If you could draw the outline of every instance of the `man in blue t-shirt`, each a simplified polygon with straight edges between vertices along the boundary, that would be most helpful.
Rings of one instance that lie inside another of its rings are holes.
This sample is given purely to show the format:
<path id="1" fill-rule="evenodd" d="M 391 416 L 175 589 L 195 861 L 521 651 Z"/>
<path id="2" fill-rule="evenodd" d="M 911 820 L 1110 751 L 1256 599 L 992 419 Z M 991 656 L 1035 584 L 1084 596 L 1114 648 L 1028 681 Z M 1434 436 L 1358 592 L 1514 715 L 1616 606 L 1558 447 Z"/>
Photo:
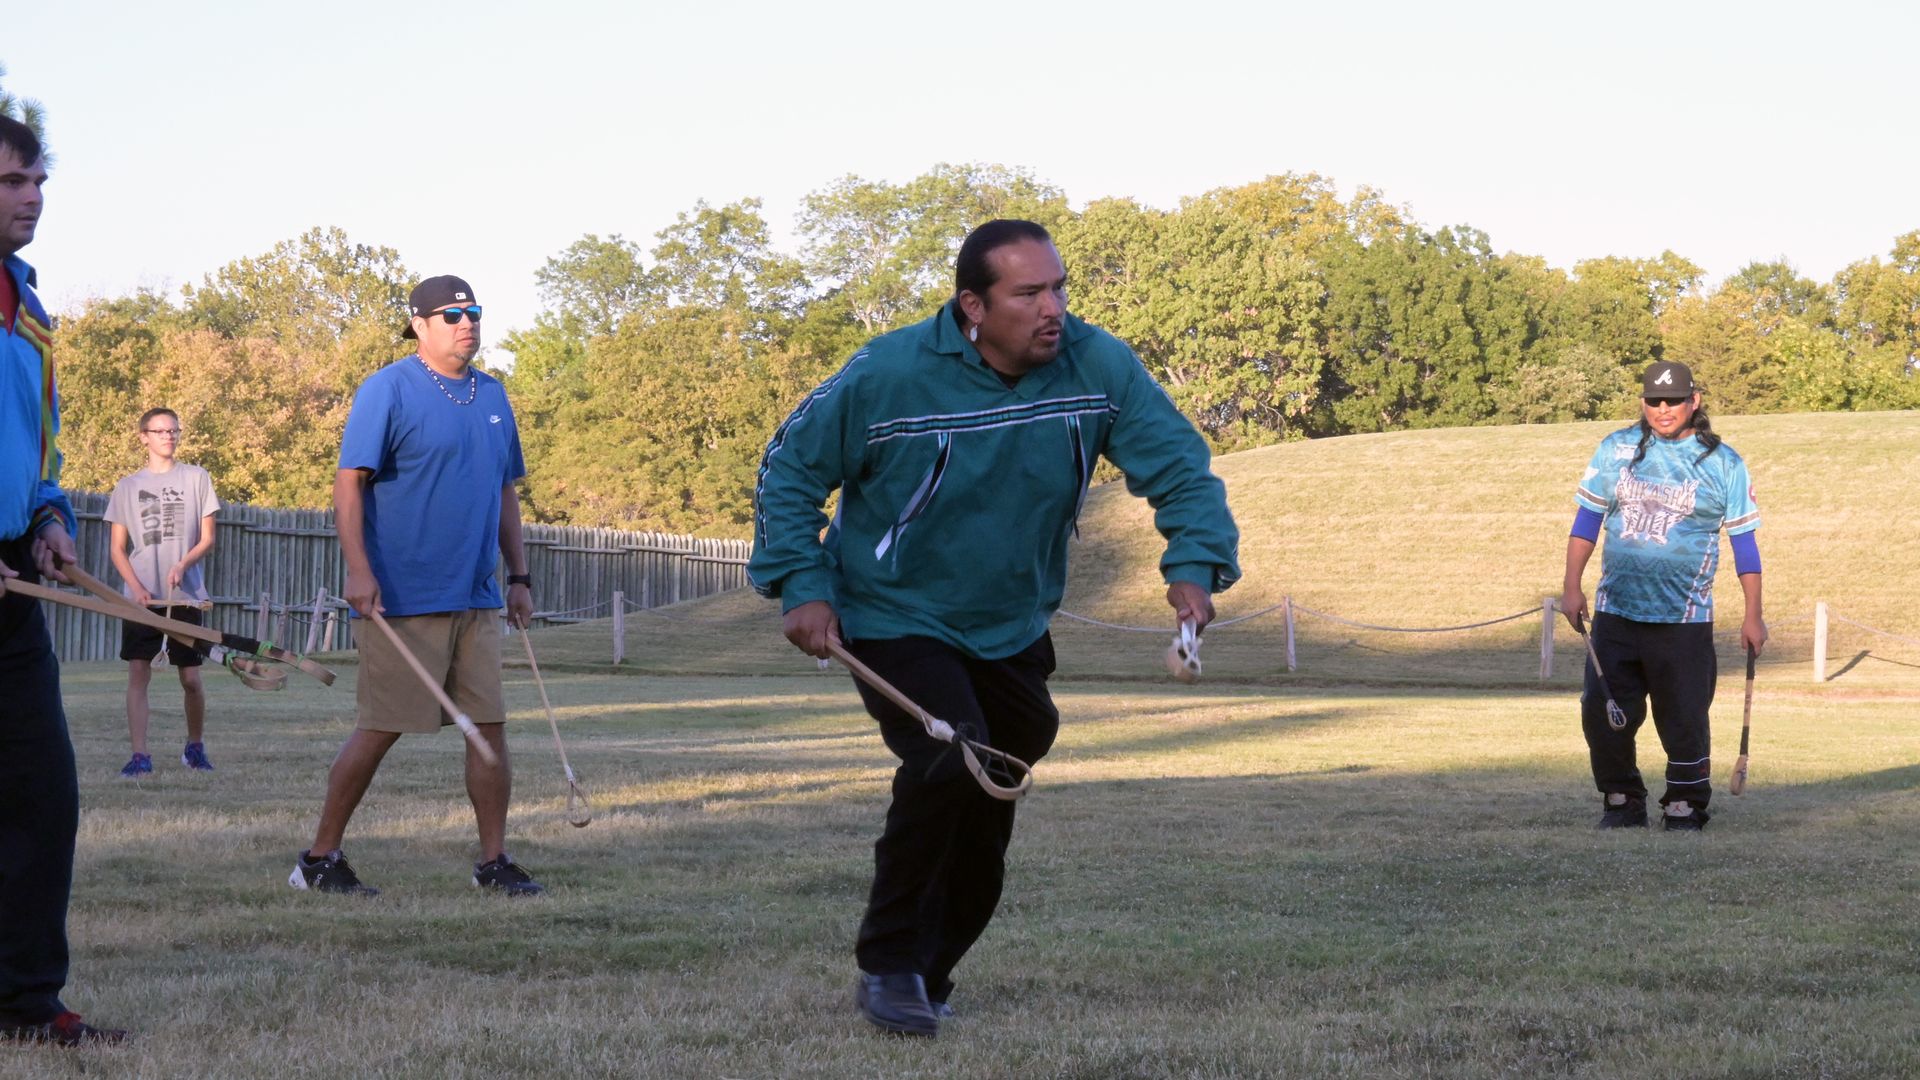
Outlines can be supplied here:
<path id="1" fill-rule="evenodd" d="M 1641 422 L 1606 436 L 1593 455 L 1576 492 L 1577 513 L 1567 547 L 1561 609 L 1578 630 L 1588 607 L 1581 579 L 1603 528 L 1606 536 L 1590 639 L 1604 672 L 1587 664 L 1582 717 L 1596 783 L 1603 796 L 1602 828 L 1645 825 L 1647 790 L 1635 763 L 1634 738 L 1650 707 L 1667 758 L 1663 820 L 1669 830 L 1697 830 L 1705 825 L 1711 790 L 1709 709 L 1714 695 L 1718 664 L 1712 641 L 1713 590 L 1722 529 L 1728 534 L 1745 600 L 1741 645 L 1757 654 L 1768 636 L 1762 619 L 1761 564 L 1755 534 L 1761 520 L 1744 459 L 1713 432 L 1690 371 L 1683 363 L 1658 362 L 1644 372 Z M 1605 707 L 1609 689 L 1628 720 L 1623 729 L 1613 729 Z"/>
<path id="2" fill-rule="evenodd" d="M 511 779 L 504 735 L 498 616 L 503 601 L 493 573 L 499 556 L 508 564 L 507 618 L 524 629 L 533 609 L 515 481 L 526 474 L 514 416 L 500 383 L 471 364 L 480 347 L 480 308 L 469 285 L 459 277 L 441 276 L 424 280 L 411 291 L 408 337 L 419 339 L 418 352 L 376 371 L 358 388 L 345 430 L 334 491 L 336 527 L 348 569 L 344 598 L 361 617 L 380 612 L 398 640 L 364 622 L 356 633 L 360 657 L 356 729 L 333 763 L 316 836 L 288 879 L 294 888 L 371 895 L 340 852 L 345 828 L 386 752 L 403 733 L 431 733 L 452 722 L 405 658 L 411 652 L 476 726 L 499 760 L 491 767 L 468 744 L 465 777 L 478 824 L 481 857 L 472 884 L 512 895 L 536 895 L 542 887 L 503 850 Z"/>

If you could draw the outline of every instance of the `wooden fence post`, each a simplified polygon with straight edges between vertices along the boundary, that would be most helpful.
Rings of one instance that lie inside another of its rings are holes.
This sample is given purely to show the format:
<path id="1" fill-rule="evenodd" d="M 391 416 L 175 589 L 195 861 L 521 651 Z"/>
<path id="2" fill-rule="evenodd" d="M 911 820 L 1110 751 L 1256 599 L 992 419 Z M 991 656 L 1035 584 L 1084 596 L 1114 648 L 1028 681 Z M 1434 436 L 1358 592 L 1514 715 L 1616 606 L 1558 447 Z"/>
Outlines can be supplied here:
<path id="1" fill-rule="evenodd" d="M 309 623 L 304 652 L 309 655 L 315 651 L 319 643 L 323 619 L 323 608 L 327 595 L 326 591 L 323 586 L 318 591 L 314 599 L 311 613 L 312 617 Z"/>
<path id="2" fill-rule="evenodd" d="M 626 613 L 625 606 L 625 593 L 619 589 L 612 592 L 612 612 L 613 664 L 618 665 L 624 662 L 625 648 Z"/>
<path id="3" fill-rule="evenodd" d="M 340 616 L 338 611 L 330 607 L 325 614 L 325 627 L 322 642 L 322 650 L 326 652 L 333 652 L 337 624 Z"/>
<path id="4" fill-rule="evenodd" d="M 258 603 L 258 617 L 255 638 L 261 640 L 268 639 L 271 628 L 271 600 L 270 593 L 264 591 L 259 594 Z"/>
<path id="5" fill-rule="evenodd" d="M 1550 595 L 1543 598 L 1542 611 L 1543 620 L 1541 628 L 1539 680 L 1544 681 L 1551 679 L 1554 655 L 1555 616 L 1557 607 L 1556 599 Z"/>
<path id="6" fill-rule="evenodd" d="M 1290 674 L 1296 670 L 1295 626 L 1293 609 L 1290 596 L 1283 596 L 1283 605 L 1285 632 L 1285 649 L 1286 669 Z"/>
<path id="7" fill-rule="evenodd" d="M 1816 605 L 1814 624 L 1813 669 L 1813 680 L 1817 683 L 1823 683 L 1827 680 L 1826 664 L 1828 645 L 1829 615 L 1827 602 L 1819 601 Z"/>

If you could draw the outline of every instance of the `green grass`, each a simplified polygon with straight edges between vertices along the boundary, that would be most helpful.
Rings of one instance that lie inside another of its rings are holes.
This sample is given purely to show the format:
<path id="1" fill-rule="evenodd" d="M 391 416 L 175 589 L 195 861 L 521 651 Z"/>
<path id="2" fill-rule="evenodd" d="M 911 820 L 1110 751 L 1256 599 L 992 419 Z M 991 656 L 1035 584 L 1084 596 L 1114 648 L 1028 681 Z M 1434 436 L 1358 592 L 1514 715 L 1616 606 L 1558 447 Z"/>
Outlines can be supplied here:
<path id="1" fill-rule="evenodd" d="M 1398 627 L 1441 627 L 1484 621 L 1532 608 L 1559 592 L 1574 485 L 1597 442 L 1620 423 L 1397 432 L 1295 443 L 1227 456 L 1216 461 L 1242 530 L 1243 580 L 1218 600 L 1222 620 L 1253 613 L 1291 596 L 1299 605 L 1359 622 Z M 1814 604 L 1900 637 L 1879 636 L 1835 620 L 1827 647 L 1828 672 L 1861 693 L 1920 688 L 1920 534 L 1911 525 L 1920 496 L 1920 412 L 1719 418 L 1715 425 L 1749 462 L 1761 504 L 1766 613 L 1773 636 L 1762 662 L 1763 679 L 1780 684 L 1812 682 Z M 1209 632 L 1202 653 L 1209 678 L 1283 685 L 1386 685 L 1522 687 L 1538 683 L 1540 618 L 1535 616 L 1474 631 L 1415 635 L 1354 629 L 1301 613 L 1296 621 L 1297 672 L 1286 673 L 1284 624 L 1276 613 Z M 1126 633 L 1055 619 L 1064 679 L 1155 679 L 1172 629 L 1156 567 L 1161 548 L 1148 507 L 1115 484 L 1091 493 L 1074 553 L 1065 609 L 1127 626 L 1167 626 L 1165 635 Z M 780 639 L 777 607 L 744 591 L 629 617 L 627 669 L 648 673 L 795 673 L 811 664 Z M 606 620 L 556 629 L 543 636 L 543 663 L 603 671 L 611 657 L 610 623 Z M 1737 635 L 1744 605 L 1724 551 L 1716 601 L 1723 679 L 1743 675 Z M 1557 619 L 1552 686 L 1571 687 L 1581 675 L 1579 639 Z M 1599 576 L 1597 556 L 1587 572 L 1589 594 Z"/>
<path id="2" fill-rule="evenodd" d="M 724 678 L 557 675 L 550 681 L 576 766 L 600 802 L 591 828 L 564 825 L 558 765 L 525 674 L 508 676 L 518 784 L 510 847 L 552 887 L 536 902 L 477 897 L 465 881 L 474 845 L 454 734 L 401 741 L 349 833 L 349 854 L 384 895 L 370 903 L 295 893 L 283 879 L 314 826 L 325 766 L 350 722 L 354 669 L 329 691 L 300 680 L 273 696 L 212 679 L 211 776 L 170 765 L 179 730 L 177 696 L 156 695 L 156 777 L 134 785 L 113 776 L 125 754 L 118 665 L 82 665 L 65 672 L 85 805 L 73 913 L 73 1006 L 140 1033 L 127 1047 L 73 1054 L 0 1050 L 0 1075 L 13 1076 L 474 1076 L 526 1070 L 546 1075 L 679 1077 L 1778 1076 L 1886 1077 L 1920 1072 L 1920 894 L 1920 771 L 1911 692 L 1763 685 L 1749 795 L 1722 798 L 1706 835 L 1600 834 L 1571 699 L 1563 692 L 1060 683 L 1063 736 L 1023 807 L 1004 910 L 958 973 L 961 1017 L 933 1044 L 875 1037 L 850 1012 L 851 940 L 862 903 L 890 763 L 843 674 Z M 1724 776 L 1739 712 L 1724 702 L 1717 714 Z"/>

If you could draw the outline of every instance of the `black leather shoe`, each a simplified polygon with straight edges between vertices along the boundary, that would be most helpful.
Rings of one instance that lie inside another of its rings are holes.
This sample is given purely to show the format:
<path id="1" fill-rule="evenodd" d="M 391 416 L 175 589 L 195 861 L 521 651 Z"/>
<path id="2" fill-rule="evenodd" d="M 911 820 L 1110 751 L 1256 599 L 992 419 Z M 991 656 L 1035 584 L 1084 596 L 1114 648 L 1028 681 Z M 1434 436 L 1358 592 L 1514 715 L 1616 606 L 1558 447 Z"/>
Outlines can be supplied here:
<path id="1" fill-rule="evenodd" d="M 915 973 L 883 975 L 860 973 L 856 988 L 856 1005 L 861 1014 L 871 1023 L 883 1030 L 898 1034 L 933 1038 L 937 1033 L 938 1023 L 928 1001 L 922 977 Z"/>

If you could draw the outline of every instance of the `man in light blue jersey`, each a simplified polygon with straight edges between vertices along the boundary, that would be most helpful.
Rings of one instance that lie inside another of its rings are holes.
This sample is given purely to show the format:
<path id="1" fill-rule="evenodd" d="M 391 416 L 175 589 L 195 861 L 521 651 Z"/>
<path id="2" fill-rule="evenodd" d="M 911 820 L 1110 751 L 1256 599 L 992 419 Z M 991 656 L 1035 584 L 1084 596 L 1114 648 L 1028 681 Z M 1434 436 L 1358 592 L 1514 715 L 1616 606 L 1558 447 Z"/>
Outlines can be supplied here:
<path id="1" fill-rule="evenodd" d="M 1713 432 L 1690 371 L 1683 363 L 1657 362 L 1643 374 L 1642 421 L 1606 437 L 1595 451 L 1576 492 L 1577 514 L 1568 543 L 1561 609 L 1578 630 L 1588 607 L 1582 577 L 1602 530 L 1606 532 L 1601 579 L 1595 597 L 1590 640 L 1604 672 L 1587 665 L 1581 712 L 1595 780 L 1603 799 L 1602 828 L 1641 826 L 1646 823 L 1646 787 L 1635 763 L 1635 737 L 1650 708 L 1667 757 L 1663 823 L 1668 830 L 1700 830 L 1707 822 L 1711 788 L 1709 711 L 1718 673 L 1712 638 L 1713 596 L 1721 530 L 1728 534 L 1745 601 L 1741 646 L 1758 654 L 1768 636 L 1762 617 L 1761 563 L 1755 534 L 1761 520 L 1746 464 Z M 1627 716 L 1625 728 L 1615 731 L 1607 719 L 1607 690 Z"/>

